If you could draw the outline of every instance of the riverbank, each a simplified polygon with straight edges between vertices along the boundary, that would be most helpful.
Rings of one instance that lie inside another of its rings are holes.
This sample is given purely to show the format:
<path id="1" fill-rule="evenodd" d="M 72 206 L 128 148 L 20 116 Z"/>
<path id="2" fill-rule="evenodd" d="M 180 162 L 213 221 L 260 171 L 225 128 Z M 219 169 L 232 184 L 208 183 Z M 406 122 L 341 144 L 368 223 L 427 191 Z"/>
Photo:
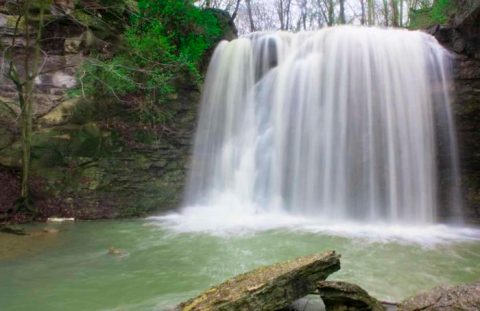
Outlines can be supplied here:
<path id="1" fill-rule="evenodd" d="M 388 240 L 356 234 L 340 235 L 333 232 L 314 232 L 299 228 L 273 228 L 264 231 L 238 230 L 231 234 L 212 231 L 182 232 L 158 220 L 133 219 L 133 220 L 83 221 L 61 224 L 58 233 L 36 237 L 22 236 L 8 236 L 8 244 L 16 247 L 16 256 L 0 260 L 0 309 L 8 311 L 21 309 L 42 311 L 60 310 L 66 306 L 72 311 L 88 310 L 117 309 L 137 311 L 165 310 L 199 294 L 210 287 L 249 270 L 301 256 L 333 249 L 342 255 L 342 267 L 333 279 L 358 284 L 371 295 L 381 300 L 396 302 L 439 285 L 454 285 L 476 281 L 480 275 L 480 245 L 477 239 L 468 238 L 422 244 L 422 238 L 417 242 L 395 239 Z M 27 229 L 43 230 L 45 224 L 27 225 Z M 111 247 L 122 251 L 120 256 L 108 254 Z M 24 293 L 30 293 L 27 300 Z M 27 251 L 21 249 L 22 243 Z"/>

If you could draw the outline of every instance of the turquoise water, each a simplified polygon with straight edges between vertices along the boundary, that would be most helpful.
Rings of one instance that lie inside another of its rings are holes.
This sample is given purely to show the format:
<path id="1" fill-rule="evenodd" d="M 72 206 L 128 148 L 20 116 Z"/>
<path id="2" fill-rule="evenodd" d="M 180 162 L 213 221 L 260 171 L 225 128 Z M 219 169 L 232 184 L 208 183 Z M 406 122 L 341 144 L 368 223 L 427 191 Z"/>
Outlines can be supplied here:
<path id="1" fill-rule="evenodd" d="M 327 233 L 274 229 L 258 232 L 224 235 L 214 235 L 203 233 L 178 232 L 150 220 L 131 220 L 127 221 L 85 222 L 57 225 L 58 233 L 38 233 L 25 237 L 0 235 L 0 311 L 39 310 L 167 310 L 176 304 L 227 278 L 256 267 L 312 253 L 333 249 L 342 255 L 342 269 L 329 278 L 354 282 L 362 286 L 378 298 L 396 301 L 439 284 L 453 284 L 472 281 L 480 279 L 480 240 L 449 242 L 426 246 L 408 242 L 392 241 L 375 242 L 365 238 L 342 236 Z M 120 255 L 109 255 L 108 250 L 111 246 L 120 249 Z M 38 225 L 29 229 L 35 232 L 46 225 Z"/>

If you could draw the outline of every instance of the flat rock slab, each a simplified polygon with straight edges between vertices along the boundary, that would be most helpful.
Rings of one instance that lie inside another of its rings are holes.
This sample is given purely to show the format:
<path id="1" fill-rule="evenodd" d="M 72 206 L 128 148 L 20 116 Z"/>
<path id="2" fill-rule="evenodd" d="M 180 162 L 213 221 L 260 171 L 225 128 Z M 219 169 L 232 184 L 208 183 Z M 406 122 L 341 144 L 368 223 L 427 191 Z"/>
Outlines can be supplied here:
<path id="1" fill-rule="evenodd" d="M 337 281 L 322 281 L 317 284 L 318 291 L 328 311 L 341 311 L 345 310 L 354 311 L 382 311 L 386 310 L 382 303 L 368 294 L 364 289 L 357 285 L 345 282 Z"/>
<path id="2" fill-rule="evenodd" d="M 464 284 L 452 287 L 438 287 L 416 296 L 407 299 L 400 304 L 398 308 L 399 311 L 453 311 L 451 310 L 460 311 L 476 311 L 480 310 L 480 281 L 472 284 Z"/>
<path id="3" fill-rule="evenodd" d="M 333 251 L 307 256 L 269 266 L 259 268 L 237 276 L 217 286 L 213 287 L 197 297 L 178 305 L 177 310 L 188 311 L 201 311 L 214 310 L 225 311 L 242 310 L 249 311 L 253 310 L 258 311 L 262 310 L 272 311 L 284 308 L 296 300 L 307 295 L 315 290 L 316 284 L 319 280 L 324 280 L 332 273 L 340 269 L 340 256 Z"/>

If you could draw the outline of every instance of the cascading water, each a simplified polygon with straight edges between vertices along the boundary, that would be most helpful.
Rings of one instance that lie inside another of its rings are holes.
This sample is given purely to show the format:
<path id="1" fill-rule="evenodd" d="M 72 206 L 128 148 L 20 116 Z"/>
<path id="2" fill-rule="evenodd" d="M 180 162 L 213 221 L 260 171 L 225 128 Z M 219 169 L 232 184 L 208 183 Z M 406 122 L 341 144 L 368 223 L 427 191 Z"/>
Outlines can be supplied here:
<path id="1" fill-rule="evenodd" d="M 449 86 L 449 56 L 431 35 L 420 32 L 353 27 L 333 27 L 316 32 L 294 33 L 257 33 L 229 42 L 221 42 L 213 55 L 206 81 L 185 202 L 186 206 L 215 206 L 227 213 L 232 206 L 239 206 L 254 213 L 271 213 L 282 212 L 328 220 L 420 224 L 431 224 L 437 222 L 437 209 L 459 208 L 458 172 L 455 137 L 450 109 Z"/>

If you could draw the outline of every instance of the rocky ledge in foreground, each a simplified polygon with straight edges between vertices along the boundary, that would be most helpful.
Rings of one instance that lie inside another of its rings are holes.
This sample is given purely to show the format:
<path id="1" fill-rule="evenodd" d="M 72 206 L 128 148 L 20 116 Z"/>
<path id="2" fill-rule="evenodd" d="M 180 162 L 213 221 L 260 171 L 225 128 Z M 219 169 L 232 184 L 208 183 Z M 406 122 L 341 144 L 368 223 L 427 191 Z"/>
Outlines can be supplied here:
<path id="1" fill-rule="evenodd" d="M 452 287 L 437 287 L 419 295 L 407 299 L 401 303 L 398 309 L 400 311 L 450 311 L 454 310 L 459 311 L 476 311 L 480 310 L 480 281 L 472 284 L 464 284 Z"/>
<path id="2" fill-rule="evenodd" d="M 208 290 L 199 296 L 183 303 L 178 306 L 176 310 L 189 311 L 198 311 L 217 310 L 221 311 L 238 310 L 248 311 L 253 310 L 278 310 L 286 307 L 295 300 L 305 296 L 315 290 L 317 282 L 325 279 L 331 274 L 340 269 L 340 256 L 333 251 L 322 254 L 317 254 L 298 258 L 293 260 L 259 268 L 238 276 Z"/>
<path id="3" fill-rule="evenodd" d="M 355 310 L 384 311 L 385 309 L 381 302 L 371 296 L 363 289 L 357 285 L 345 282 L 337 281 L 322 281 L 317 284 L 317 288 L 320 296 L 324 303 L 327 311 Z"/>

